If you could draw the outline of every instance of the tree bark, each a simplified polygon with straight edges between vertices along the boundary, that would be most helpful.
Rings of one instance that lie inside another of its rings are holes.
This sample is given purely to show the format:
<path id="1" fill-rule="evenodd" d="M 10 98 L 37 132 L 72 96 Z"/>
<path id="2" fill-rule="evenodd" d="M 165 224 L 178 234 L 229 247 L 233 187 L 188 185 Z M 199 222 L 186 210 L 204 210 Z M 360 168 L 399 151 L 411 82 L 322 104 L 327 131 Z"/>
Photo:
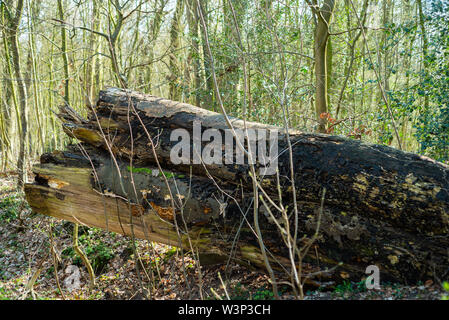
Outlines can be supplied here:
<path id="1" fill-rule="evenodd" d="M 168 1 L 166 0 L 155 1 L 153 9 L 154 11 L 154 18 L 152 19 L 148 34 L 149 36 L 149 43 L 146 51 L 148 52 L 149 64 L 145 71 L 144 82 L 145 87 L 147 92 L 151 92 L 152 86 L 155 82 L 153 78 L 154 77 L 153 72 L 154 64 L 153 59 L 154 61 L 154 47 L 159 34 L 161 26 L 163 21 L 164 13 L 164 9 Z"/>
<path id="2" fill-rule="evenodd" d="M 67 46 L 66 33 L 65 26 L 61 26 L 61 48 L 63 61 L 64 71 L 64 99 L 68 105 L 70 102 L 70 91 L 69 93 L 70 87 L 69 82 L 70 78 L 69 71 L 69 64 L 67 52 Z M 61 21 L 65 21 L 64 18 L 64 10 L 62 2 L 62 0 L 58 0 L 58 12 L 59 18 Z"/>
<path id="3" fill-rule="evenodd" d="M 66 106 L 60 114 L 65 132 L 83 142 L 64 151 L 42 155 L 41 164 L 34 167 L 35 183 L 26 185 L 27 200 L 36 212 L 129 235 L 132 227 L 136 237 L 189 248 L 191 243 L 207 258 L 215 262 L 225 260 L 229 255 L 238 262 L 263 268 L 264 264 L 249 214 L 254 209 L 249 166 L 229 164 L 172 164 L 169 151 L 179 142 L 170 140 L 170 132 L 178 127 L 193 132 L 193 121 L 201 121 L 202 130 L 213 128 L 221 131 L 228 128 L 222 115 L 186 104 L 125 90 L 111 88 L 101 92 L 95 111 L 87 120 L 82 119 Z M 314 238 L 315 230 L 319 231 L 313 251 L 305 257 L 308 273 L 343 263 L 332 275 L 335 279 L 351 277 L 360 281 L 368 265 L 378 265 L 385 279 L 414 282 L 435 277 L 442 279 L 448 274 L 449 180 L 449 167 L 428 158 L 379 145 L 372 145 L 341 137 L 297 132 L 290 134 L 299 215 L 294 216 L 286 136 L 279 129 L 279 183 L 276 175 L 257 177 L 263 202 L 268 204 L 259 207 L 260 227 L 272 267 L 280 272 L 289 269 L 290 263 L 284 235 L 295 232 L 296 219 L 298 247 L 307 246 Z M 247 123 L 248 128 L 276 129 L 260 123 Z M 244 128 L 243 120 L 230 119 L 236 128 Z M 285 217 L 274 208 L 281 203 L 286 209 Z M 181 230 L 179 238 L 176 227 Z"/>
<path id="4" fill-rule="evenodd" d="M 335 5 L 335 0 L 325 0 L 321 8 L 319 8 L 316 4 L 310 6 L 316 18 L 317 23 L 316 26 L 314 40 L 315 74 L 315 93 L 315 106 L 318 123 L 317 132 L 325 133 L 326 129 L 326 119 L 319 116 L 328 112 L 328 95 L 327 91 L 328 71 L 327 58 L 326 58 L 329 33 L 329 26 L 331 18 Z"/>
<path id="5" fill-rule="evenodd" d="M 88 41 L 89 51 L 87 61 L 85 76 L 85 83 L 84 85 L 86 93 L 85 96 L 85 105 L 89 108 L 94 102 L 94 97 L 95 87 L 94 76 L 100 71 L 95 68 L 95 63 L 99 57 L 92 56 L 92 52 L 98 52 L 98 37 L 95 33 L 91 32 L 89 36 L 89 43 Z M 97 0 L 93 0 L 92 3 L 92 13 L 91 30 L 99 30 L 99 4 Z"/>
<path id="6" fill-rule="evenodd" d="M 181 46 L 180 42 L 181 22 L 181 18 L 183 14 L 184 8 L 184 0 L 177 0 L 176 7 L 172 21 L 170 29 L 170 47 L 169 64 L 170 68 L 169 89 L 169 94 L 170 98 L 176 100 L 180 100 L 182 92 L 181 87 L 181 80 L 179 79 L 179 75 L 182 74 L 179 70 L 180 70 L 179 61 L 179 51 Z"/>
<path id="7" fill-rule="evenodd" d="M 423 12 L 422 0 L 417 0 L 418 11 L 419 17 L 419 25 L 421 30 L 422 40 L 422 51 L 423 67 L 426 74 L 428 71 L 429 64 L 428 59 L 428 45 L 429 47 L 425 25 L 425 16 Z M 427 109 L 429 105 L 429 96 L 425 94 L 424 101 L 424 107 Z"/>
<path id="8" fill-rule="evenodd" d="M 17 34 L 19 25 L 23 11 L 23 0 L 19 0 L 16 7 L 14 17 L 7 11 L 8 17 L 9 35 L 13 65 L 15 73 L 17 84 L 19 98 L 20 114 L 20 140 L 19 153 L 17 162 L 18 180 L 18 188 L 21 189 L 26 181 L 26 170 L 25 166 L 27 154 L 26 148 L 27 128 L 27 94 L 26 85 L 22 77 L 18 40 L 18 36 Z M 8 10 L 4 6 L 3 10 Z"/>
<path id="9" fill-rule="evenodd" d="M 202 43 L 202 47 L 203 59 L 205 84 L 204 97 L 204 104 L 200 107 L 206 108 L 210 110 L 216 110 L 216 102 L 214 98 L 214 87 L 212 75 L 212 63 L 211 59 L 207 53 L 208 51 L 207 47 L 206 34 L 208 31 L 208 0 L 196 0 L 197 7 L 197 11 L 199 14 L 199 16 L 203 16 L 206 25 L 200 24 L 201 37 Z"/>
<path id="10" fill-rule="evenodd" d="M 188 65 L 186 67 L 189 71 L 190 76 L 190 65 L 193 64 L 192 80 L 189 79 L 189 83 L 191 90 L 195 92 L 195 104 L 200 107 L 201 105 L 201 89 L 200 66 L 200 62 L 199 58 L 200 54 L 199 47 L 199 41 L 198 22 L 199 20 L 197 8 L 195 0 L 188 0 L 186 4 L 186 8 L 187 18 L 189 29 L 189 35 L 191 39 L 191 48 L 189 49 L 189 53 L 187 61 Z"/>

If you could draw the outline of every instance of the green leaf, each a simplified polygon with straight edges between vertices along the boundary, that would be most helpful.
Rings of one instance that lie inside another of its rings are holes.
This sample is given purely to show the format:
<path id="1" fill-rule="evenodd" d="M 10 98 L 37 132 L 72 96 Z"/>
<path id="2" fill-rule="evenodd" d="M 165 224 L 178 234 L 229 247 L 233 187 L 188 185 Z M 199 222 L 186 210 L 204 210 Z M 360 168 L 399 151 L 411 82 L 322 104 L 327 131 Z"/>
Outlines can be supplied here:
<path id="1" fill-rule="evenodd" d="M 444 290 L 449 292 L 449 282 L 443 282 L 443 284 L 442 285 Z"/>

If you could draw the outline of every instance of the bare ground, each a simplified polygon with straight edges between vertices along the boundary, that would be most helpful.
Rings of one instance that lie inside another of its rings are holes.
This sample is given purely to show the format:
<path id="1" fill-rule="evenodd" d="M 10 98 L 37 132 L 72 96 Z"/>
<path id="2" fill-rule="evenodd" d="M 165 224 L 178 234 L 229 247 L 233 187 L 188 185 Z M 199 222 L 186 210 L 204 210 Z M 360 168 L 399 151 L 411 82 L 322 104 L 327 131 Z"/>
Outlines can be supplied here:
<path id="1" fill-rule="evenodd" d="M 273 295 L 268 276 L 262 272 L 252 271 L 235 264 L 198 267 L 191 254 L 166 245 L 140 240 L 135 241 L 135 250 L 130 238 L 95 228 L 80 227 L 80 245 L 91 261 L 96 273 L 96 285 L 91 290 L 89 275 L 81 260 L 72 249 L 73 224 L 37 214 L 32 213 L 23 200 L 23 196 L 14 191 L 15 177 L 6 175 L 0 179 L 0 299 L 203 299 L 272 299 Z M 446 295 L 440 285 L 429 280 L 414 286 L 405 286 L 401 284 L 383 283 L 380 290 L 367 290 L 362 280 L 359 284 L 347 282 L 330 289 L 306 288 L 306 300 L 335 299 L 373 299 L 380 300 L 415 299 L 438 300 Z M 296 299 L 288 285 L 280 285 L 280 295 L 282 299 Z M 57 260 L 57 277 L 55 273 L 55 256 Z M 36 280 L 30 291 L 33 275 Z M 53 242 L 50 237 L 51 229 L 53 233 Z M 60 285 L 58 290 L 57 279 Z"/>

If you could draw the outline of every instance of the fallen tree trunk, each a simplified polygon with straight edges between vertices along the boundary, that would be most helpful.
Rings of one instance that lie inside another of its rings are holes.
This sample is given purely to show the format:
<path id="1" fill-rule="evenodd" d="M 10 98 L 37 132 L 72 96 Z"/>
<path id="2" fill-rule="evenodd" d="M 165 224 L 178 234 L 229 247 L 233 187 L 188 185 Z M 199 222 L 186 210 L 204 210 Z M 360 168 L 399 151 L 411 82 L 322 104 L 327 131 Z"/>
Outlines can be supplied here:
<path id="1" fill-rule="evenodd" d="M 179 142 L 170 139 L 173 130 L 183 128 L 189 133 L 188 146 L 199 145 L 200 153 L 208 142 L 195 140 L 196 123 L 201 123 L 200 133 L 204 134 L 206 129 L 215 129 L 225 137 L 228 125 L 222 115 L 188 105 L 134 92 L 112 88 L 101 92 L 97 105 L 87 120 L 82 119 L 66 106 L 61 113 L 66 133 L 83 142 L 62 152 L 44 155 L 40 165 L 34 167 L 36 181 L 25 186 L 28 202 L 35 211 L 59 218 L 142 238 L 200 250 L 206 258 L 218 261 L 231 257 L 241 263 L 265 267 L 255 234 L 252 178 L 249 164 L 235 165 L 224 156 L 218 163 L 193 163 L 194 149 L 188 163 L 173 164 L 171 152 Z M 289 271 L 291 254 L 284 243 L 287 234 L 296 235 L 298 248 L 307 247 L 314 238 L 315 230 L 320 230 L 313 249 L 305 258 L 310 272 L 342 263 L 335 275 L 360 279 L 368 265 L 377 265 L 385 278 L 413 282 L 434 277 L 441 279 L 448 276 L 449 268 L 449 167 L 424 157 L 377 145 L 371 145 L 340 137 L 296 132 L 285 133 L 281 129 L 257 123 L 246 123 L 247 128 L 275 131 L 279 151 L 278 174 L 258 176 L 258 193 L 261 197 L 257 212 L 264 243 L 273 269 Z M 243 120 L 230 119 L 236 130 L 246 127 Z M 238 146 L 234 138 L 232 158 L 237 159 Z M 294 191 L 296 191 L 297 215 L 294 210 Z M 247 148 L 249 140 L 238 140 Z M 259 161 L 254 161 L 257 168 L 263 167 Z M 275 208 L 286 208 L 283 213 Z M 290 154 L 288 138 L 292 146 Z"/>

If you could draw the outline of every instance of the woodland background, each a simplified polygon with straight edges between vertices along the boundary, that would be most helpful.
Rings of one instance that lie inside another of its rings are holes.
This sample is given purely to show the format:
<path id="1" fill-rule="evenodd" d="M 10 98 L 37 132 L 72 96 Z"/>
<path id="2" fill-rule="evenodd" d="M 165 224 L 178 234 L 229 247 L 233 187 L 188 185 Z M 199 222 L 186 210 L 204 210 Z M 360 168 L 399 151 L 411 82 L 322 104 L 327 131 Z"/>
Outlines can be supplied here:
<path id="1" fill-rule="evenodd" d="M 95 102 L 99 90 L 107 86 L 124 87 L 218 111 L 218 100 L 213 81 L 215 76 L 223 104 L 231 115 L 269 124 L 283 124 L 282 108 L 286 109 L 289 126 L 296 129 L 342 135 L 374 143 L 385 144 L 426 155 L 443 162 L 449 159 L 449 2 L 445 0 L 346 0 L 342 1 L 258 0 L 110 0 L 106 1 L 44 0 L 2 0 L 1 5 L 0 28 L 0 165 L 2 171 L 13 170 L 21 174 L 41 153 L 63 147 L 68 141 L 54 113 L 64 100 L 84 116 Z"/>

